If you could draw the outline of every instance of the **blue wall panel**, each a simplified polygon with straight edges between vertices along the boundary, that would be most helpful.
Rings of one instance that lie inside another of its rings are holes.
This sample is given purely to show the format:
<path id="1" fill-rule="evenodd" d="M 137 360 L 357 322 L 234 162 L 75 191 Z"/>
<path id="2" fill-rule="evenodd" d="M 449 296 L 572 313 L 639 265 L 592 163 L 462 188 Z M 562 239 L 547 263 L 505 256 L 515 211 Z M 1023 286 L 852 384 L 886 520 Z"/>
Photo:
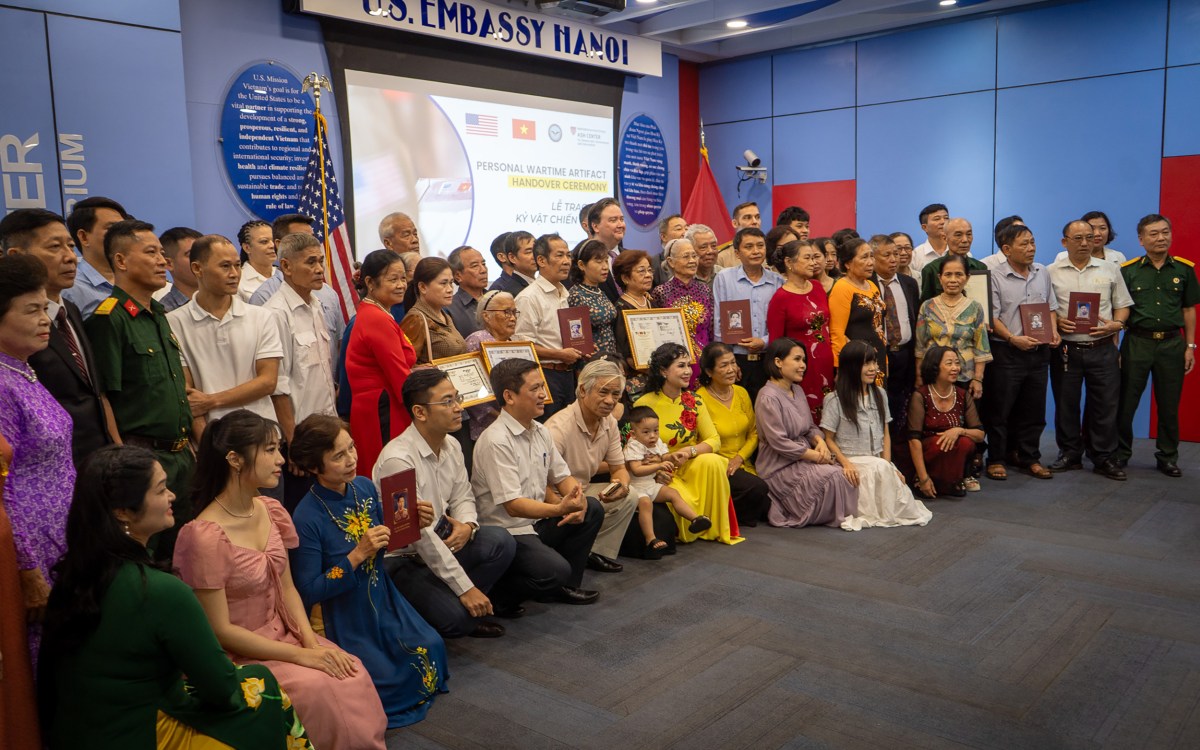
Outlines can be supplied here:
<path id="1" fill-rule="evenodd" d="M 1060 250 L 1061 228 L 1066 221 L 1089 210 L 1105 210 L 1120 236 L 1113 245 L 1127 255 L 1136 254 L 1136 219 L 1157 209 L 1160 189 L 1163 71 L 1150 72 L 1026 87 L 1000 91 L 997 108 L 996 201 L 1022 215 L 1039 242 L 1037 261 L 1049 263 Z M 1099 119 L 1084 115 L 1097 102 L 1120 102 Z"/>
<path id="2" fill-rule="evenodd" d="M 760 57 L 751 59 L 705 66 L 699 71 L 699 87 L 701 92 L 721 92 L 716 96 L 700 96 L 700 116 L 705 124 L 768 117 L 772 115 L 771 80 L 771 57 Z"/>
<path id="3" fill-rule="evenodd" d="M 170 0 L 79 0 L 5 0 L 5 4 L 28 8 L 34 10 L 89 19 L 110 21 L 178 31 L 180 27 L 180 16 L 178 3 Z"/>
<path id="4" fill-rule="evenodd" d="M 1164 135 L 1163 155 L 1167 157 L 1200 154 L 1200 90 L 1200 65 L 1178 68 L 1172 68 L 1167 70 L 1166 118 Z"/>
<path id="5" fill-rule="evenodd" d="M 848 43 L 777 55 L 774 57 L 772 90 L 775 116 L 855 106 L 855 44 Z"/>
<path id="6" fill-rule="evenodd" d="M 1165 57 L 1162 43 L 1166 30 L 1167 0 L 1093 0 L 1085 4 L 1065 4 L 999 17 L 998 83 L 1001 87 L 1143 70 L 1164 65 Z"/>
<path id="7" fill-rule="evenodd" d="M 162 228 L 194 224 L 193 185 L 183 84 L 184 80 L 181 40 L 178 33 L 58 16 L 48 16 L 55 108 L 59 133 L 82 135 L 89 195 L 106 195 L 120 200 L 131 213 Z"/>
<path id="8" fill-rule="evenodd" d="M 771 208 L 771 188 L 776 179 L 773 167 L 772 122 L 769 118 L 705 127 L 711 165 L 727 207 L 731 212 L 736 204 L 750 200 L 756 201 L 759 205 L 762 216 L 773 216 Z M 742 155 L 747 148 L 753 150 L 769 170 L 767 183 L 763 185 L 754 180 L 741 184 L 740 198 L 738 191 L 739 173 L 734 168 L 747 165 Z"/>
<path id="9" fill-rule="evenodd" d="M 627 77 L 622 103 L 622 128 L 631 118 L 640 113 L 646 114 L 655 120 L 662 132 L 667 147 L 668 175 L 667 191 L 661 218 L 681 211 L 680 198 L 680 166 L 677 159 L 681 158 L 677 145 L 680 141 L 678 93 L 678 58 L 664 54 L 662 77 Z M 661 250 L 657 226 L 653 226 L 643 229 L 627 217 L 626 232 L 623 246 L 630 249 L 641 249 L 655 254 Z"/>
<path id="10" fill-rule="evenodd" d="M 4 105 L 0 107 L 0 216 L 14 209 L 44 207 L 57 212 L 62 210 L 56 151 L 58 147 L 54 127 L 44 15 L 37 13 L 0 8 L 0 50 L 4 51 L 5 80 L 3 87 Z"/>
<path id="11" fill-rule="evenodd" d="M 861 105 L 990 89 L 995 86 L 995 54 L 996 36 L 994 19 L 981 19 L 869 39 L 858 43 L 858 104 Z"/>
<path id="12" fill-rule="evenodd" d="M 1200 0 L 1170 0 L 1170 10 L 1168 43 L 1168 65 L 1200 64 Z"/>
<path id="13" fill-rule="evenodd" d="M 775 184 L 785 184 L 855 179 L 855 110 L 851 108 L 824 112 L 773 118 L 774 136 L 774 168 L 770 177 Z"/>
<path id="14" fill-rule="evenodd" d="M 992 223 L 994 93 L 985 92 L 859 108 L 857 150 L 858 229 L 863 235 L 901 231 L 911 233 L 917 245 L 925 239 L 918 222 L 918 212 L 927 204 L 937 202 L 948 204 L 952 216 L 963 216 L 974 224 L 976 241 L 972 254 L 980 258 L 992 252 L 987 241 Z"/>

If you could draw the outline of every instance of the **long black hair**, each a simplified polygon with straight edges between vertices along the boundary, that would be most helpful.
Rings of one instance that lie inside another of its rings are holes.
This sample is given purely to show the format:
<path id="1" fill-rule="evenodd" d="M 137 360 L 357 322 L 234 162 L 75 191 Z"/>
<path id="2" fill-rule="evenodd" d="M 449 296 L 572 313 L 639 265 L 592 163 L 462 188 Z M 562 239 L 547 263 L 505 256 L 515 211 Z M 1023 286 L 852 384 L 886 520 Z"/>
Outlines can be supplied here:
<path id="1" fill-rule="evenodd" d="M 127 562 L 167 571 L 167 564 L 154 562 L 144 546 L 130 537 L 113 513 L 118 510 L 141 513 L 158 460 L 148 449 L 125 445 L 109 445 L 98 450 L 87 459 L 76 478 L 73 500 L 67 514 L 65 539 L 67 551 L 53 568 L 55 581 L 46 610 L 45 641 L 54 645 L 43 652 L 45 660 L 51 653 L 61 655 L 78 650 L 99 625 L 103 598 L 121 566 Z"/>
<path id="2" fill-rule="evenodd" d="M 689 350 L 684 345 L 672 342 L 661 344 L 651 355 L 648 370 L 646 393 L 660 392 L 665 382 L 663 371 L 679 358 L 689 356 Z"/>
<path id="3" fill-rule="evenodd" d="M 875 347 L 865 341 L 855 340 L 848 343 L 839 353 L 838 370 L 835 385 L 836 392 L 843 416 L 850 422 L 857 422 L 859 403 L 863 395 L 862 369 L 869 362 L 878 362 L 879 355 Z M 876 406 L 881 417 L 886 413 L 882 390 L 873 383 L 866 384 L 873 393 Z"/>
<path id="4" fill-rule="evenodd" d="M 212 502 L 225 488 L 229 480 L 231 467 L 226 455 L 232 452 L 240 456 L 245 464 L 246 470 L 250 470 L 259 450 L 279 437 L 280 431 L 276 423 L 246 409 L 238 409 L 208 424 L 202 436 L 197 453 L 192 498 L 194 511 L 197 515 Z"/>

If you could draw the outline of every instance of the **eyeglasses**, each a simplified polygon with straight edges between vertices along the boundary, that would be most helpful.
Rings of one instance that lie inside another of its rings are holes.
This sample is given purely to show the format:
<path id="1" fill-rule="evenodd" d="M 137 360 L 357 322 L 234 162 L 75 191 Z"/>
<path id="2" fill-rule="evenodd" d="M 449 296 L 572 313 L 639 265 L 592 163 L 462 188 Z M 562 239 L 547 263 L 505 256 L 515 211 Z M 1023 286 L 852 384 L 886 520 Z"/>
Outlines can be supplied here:
<path id="1" fill-rule="evenodd" d="M 1073 235 L 1068 238 L 1075 243 L 1080 243 L 1086 241 L 1091 243 L 1096 235 L 1090 234 L 1086 235 Z"/>
<path id="2" fill-rule="evenodd" d="M 420 405 L 428 406 L 440 406 L 453 408 L 455 405 L 460 406 L 464 403 L 465 399 L 461 394 L 457 394 L 442 401 L 434 402 L 427 402 Z"/>
<path id="3" fill-rule="evenodd" d="M 505 309 L 489 310 L 485 309 L 484 312 L 489 313 L 501 314 L 513 319 L 517 319 L 520 315 L 520 311 L 516 309 Z"/>

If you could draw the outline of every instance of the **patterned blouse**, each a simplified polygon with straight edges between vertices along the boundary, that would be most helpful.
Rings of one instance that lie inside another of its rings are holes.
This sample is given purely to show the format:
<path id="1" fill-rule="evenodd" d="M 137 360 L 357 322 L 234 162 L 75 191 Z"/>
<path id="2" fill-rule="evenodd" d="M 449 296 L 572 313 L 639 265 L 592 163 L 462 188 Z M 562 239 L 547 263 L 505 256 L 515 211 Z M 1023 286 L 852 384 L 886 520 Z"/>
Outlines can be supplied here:
<path id="1" fill-rule="evenodd" d="M 923 303 L 918 313 L 915 332 L 916 343 L 915 354 L 916 359 L 922 359 L 933 345 L 948 346 L 957 351 L 963 364 L 958 382 L 966 383 L 975 377 L 975 363 L 985 363 L 993 361 L 982 308 L 976 301 L 964 298 L 958 305 L 952 308 L 944 304 L 938 296 Z"/>
<path id="2" fill-rule="evenodd" d="M 885 303 L 879 290 L 873 282 L 867 281 L 867 290 L 859 289 L 846 278 L 840 278 L 834 283 L 828 297 L 831 318 L 830 325 L 835 365 L 841 350 L 851 340 L 861 340 L 871 344 L 881 353 L 886 353 L 884 327 Z M 881 363 L 881 371 L 885 366 L 886 358 Z"/>
<path id="3" fill-rule="evenodd" d="M 708 285 L 695 279 L 685 285 L 677 276 L 651 290 L 651 301 L 655 308 L 681 308 L 685 322 L 692 341 L 693 353 L 698 361 L 702 351 L 713 339 L 714 300 L 711 289 Z"/>
<path id="4" fill-rule="evenodd" d="M 585 307 L 589 309 L 593 340 L 596 347 L 596 356 L 605 353 L 615 353 L 617 349 L 613 329 L 613 322 L 617 315 L 616 308 L 600 288 L 579 283 L 569 288 L 568 305 L 572 307 Z"/>

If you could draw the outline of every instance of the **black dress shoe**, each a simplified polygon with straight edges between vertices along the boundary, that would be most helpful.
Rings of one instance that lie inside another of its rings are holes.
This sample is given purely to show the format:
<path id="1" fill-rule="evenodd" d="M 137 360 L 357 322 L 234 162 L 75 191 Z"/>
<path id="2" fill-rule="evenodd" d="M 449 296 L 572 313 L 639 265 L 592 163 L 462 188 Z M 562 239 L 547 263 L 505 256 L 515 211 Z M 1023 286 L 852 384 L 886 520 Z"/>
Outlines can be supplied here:
<path id="1" fill-rule="evenodd" d="M 1113 459 L 1109 461 L 1119 469 L 1123 470 L 1127 468 L 1128 463 L 1127 459 L 1119 458 Z"/>
<path id="2" fill-rule="evenodd" d="M 560 603 L 578 605 L 586 605 L 593 604 L 599 597 L 599 591 L 581 589 L 567 586 L 562 586 L 557 590 L 538 597 L 537 601 L 548 603 Z"/>
<path id="3" fill-rule="evenodd" d="M 1157 464 L 1157 469 L 1166 476 L 1173 477 L 1181 477 L 1182 472 L 1175 462 L 1167 462 L 1159 461 Z"/>
<path id="4" fill-rule="evenodd" d="M 478 638 L 497 638 L 505 635 L 506 631 L 504 627 L 498 623 L 486 620 L 480 620 L 473 631 L 469 633 L 469 637 Z"/>
<path id="5" fill-rule="evenodd" d="M 1060 455 L 1056 460 L 1047 467 L 1050 471 L 1056 473 L 1068 471 L 1079 470 L 1083 468 L 1082 462 L 1077 459 L 1073 460 L 1069 459 L 1065 456 Z"/>
<path id="6" fill-rule="evenodd" d="M 1097 474 L 1113 480 L 1124 481 L 1128 478 L 1125 471 L 1117 465 L 1115 461 L 1110 460 L 1095 465 L 1093 471 Z"/>
<path id="7" fill-rule="evenodd" d="M 596 553 L 589 553 L 587 560 L 587 568 L 594 571 L 608 573 L 618 573 L 623 571 L 623 565 Z"/>
<path id="8" fill-rule="evenodd" d="M 525 608 L 519 604 L 511 604 L 503 605 L 493 602 L 493 615 L 505 619 L 517 619 L 522 617 L 525 613 Z"/>

